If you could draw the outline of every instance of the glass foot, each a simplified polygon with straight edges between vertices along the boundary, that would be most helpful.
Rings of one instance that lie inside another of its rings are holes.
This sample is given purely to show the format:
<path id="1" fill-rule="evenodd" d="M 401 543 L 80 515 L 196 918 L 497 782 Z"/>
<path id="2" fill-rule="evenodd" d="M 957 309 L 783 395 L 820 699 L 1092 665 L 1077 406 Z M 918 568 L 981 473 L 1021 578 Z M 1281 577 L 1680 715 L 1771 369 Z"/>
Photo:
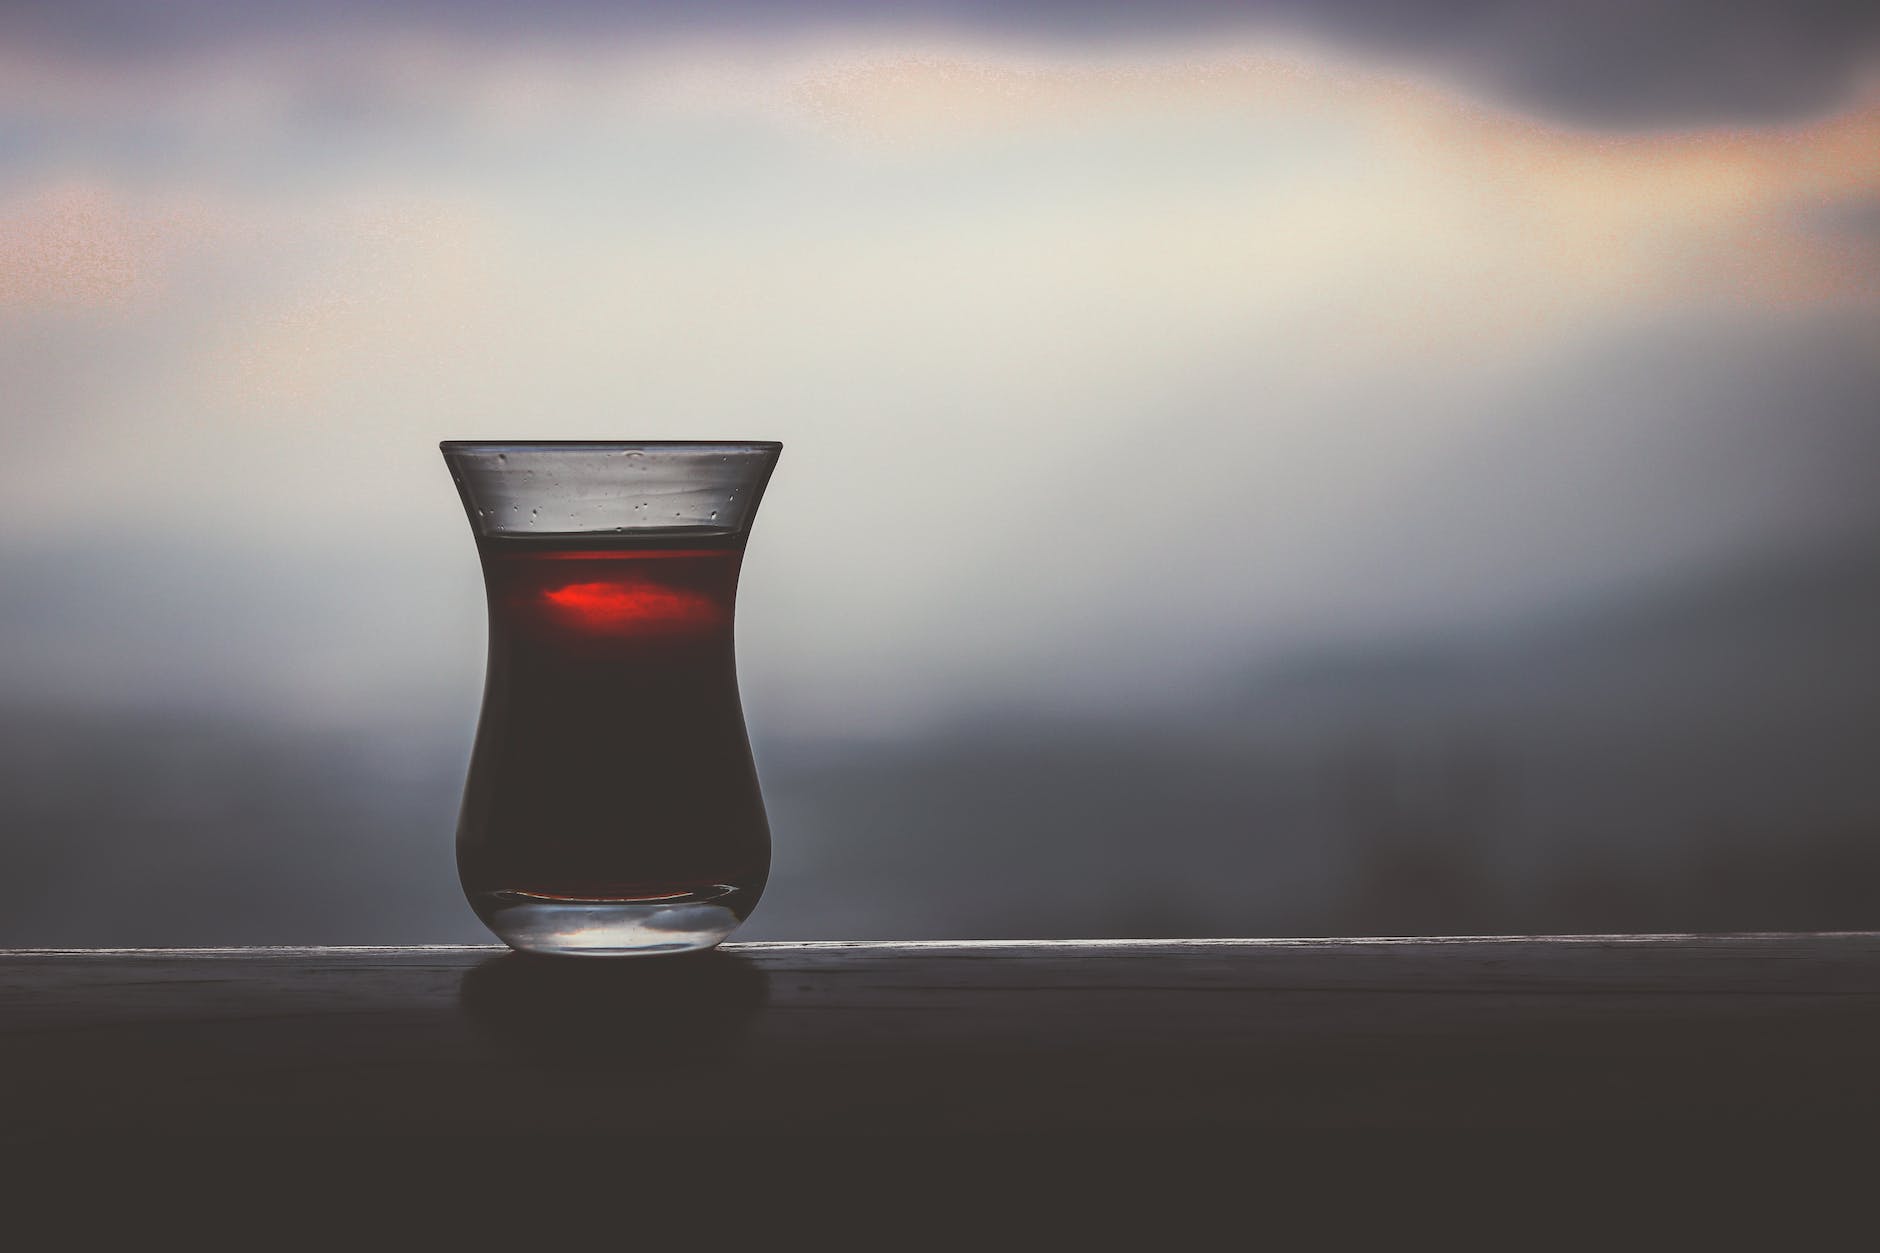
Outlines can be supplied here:
<path id="1" fill-rule="evenodd" d="M 575 900 L 504 891 L 477 894 L 471 901 L 481 919 L 505 944 L 523 953 L 581 956 L 627 956 L 684 953 L 712 948 L 722 942 L 744 919 L 733 906 L 748 894 L 727 886 L 720 891 L 651 900 Z"/>

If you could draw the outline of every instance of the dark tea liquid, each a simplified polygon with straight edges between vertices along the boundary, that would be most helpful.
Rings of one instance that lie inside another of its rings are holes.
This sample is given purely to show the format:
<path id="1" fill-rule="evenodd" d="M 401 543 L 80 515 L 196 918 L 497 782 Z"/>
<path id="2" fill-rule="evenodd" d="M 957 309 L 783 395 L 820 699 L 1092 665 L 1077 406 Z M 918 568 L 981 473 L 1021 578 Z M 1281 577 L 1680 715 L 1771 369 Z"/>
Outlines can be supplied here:
<path id="1" fill-rule="evenodd" d="M 459 866 L 466 891 L 480 911 L 530 903 L 713 902 L 744 918 L 764 885 L 769 865 L 769 834 L 742 718 L 735 676 L 732 623 L 743 536 L 633 535 L 482 538 L 479 542 L 490 605 L 490 648 L 485 704 L 459 832 Z"/>

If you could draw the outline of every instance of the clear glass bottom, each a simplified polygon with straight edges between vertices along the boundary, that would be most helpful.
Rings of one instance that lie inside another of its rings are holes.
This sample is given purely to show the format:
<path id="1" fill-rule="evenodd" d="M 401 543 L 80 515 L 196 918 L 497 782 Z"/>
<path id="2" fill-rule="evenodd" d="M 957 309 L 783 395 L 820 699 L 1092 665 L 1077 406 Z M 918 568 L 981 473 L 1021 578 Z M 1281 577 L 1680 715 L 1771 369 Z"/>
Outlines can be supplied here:
<path id="1" fill-rule="evenodd" d="M 476 894 L 471 903 L 482 920 L 507 946 L 525 953 L 577 956 L 621 956 L 672 954 L 699 951 L 717 946 L 740 924 L 754 902 L 754 894 L 728 886 L 716 891 L 647 900 L 573 900 L 506 891 Z"/>

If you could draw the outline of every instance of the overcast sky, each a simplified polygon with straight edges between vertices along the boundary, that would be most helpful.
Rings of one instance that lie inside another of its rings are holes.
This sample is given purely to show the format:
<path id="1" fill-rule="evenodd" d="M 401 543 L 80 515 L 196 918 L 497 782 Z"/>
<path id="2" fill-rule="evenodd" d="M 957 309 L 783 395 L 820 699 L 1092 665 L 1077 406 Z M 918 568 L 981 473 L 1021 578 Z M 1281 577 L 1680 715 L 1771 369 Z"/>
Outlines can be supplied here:
<path id="1" fill-rule="evenodd" d="M 1318 644 L 1492 628 L 1647 585 L 1872 537 L 1880 340 L 1880 121 L 1874 5 L 1427 3 L 1116 4 L 982 5 L 733 5 L 275 5 L 223 3 L 9 6 L 0 22 L 0 378 L 5 378 L 0 689 L 18 700 L 218 705 L 342 723 L 475 708 L 483 610 L 469 535 L 433 445 L 442 437 L 781 438 L 787 449 L 755 533 L 739 624 L 752 715 L 803 733 L 893 732 L 989 703 L 1078 708 L 1186 701 L 1223 677 Z"/>

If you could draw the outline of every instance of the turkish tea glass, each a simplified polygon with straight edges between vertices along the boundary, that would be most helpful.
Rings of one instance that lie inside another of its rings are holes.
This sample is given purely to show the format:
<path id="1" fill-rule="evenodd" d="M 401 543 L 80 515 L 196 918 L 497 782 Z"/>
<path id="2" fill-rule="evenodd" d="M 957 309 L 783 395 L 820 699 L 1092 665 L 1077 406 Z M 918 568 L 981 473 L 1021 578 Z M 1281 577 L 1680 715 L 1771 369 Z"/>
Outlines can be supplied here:
<path id="1" fill-rule="evenodd" d="M 440 445 L 476 537 L 487 592 L 489 632 L 485 694 L 456 837 L 461 881 L 473 910 L 503 942 L 523 952 L 582 955 L 674 953 L 713 947 L 747 918 L 767 882 L 771 841 L 740 705 L 733 645 L 734 597 L 747 536 L 782 445 L 768 442 L 449 442 Z"/>

